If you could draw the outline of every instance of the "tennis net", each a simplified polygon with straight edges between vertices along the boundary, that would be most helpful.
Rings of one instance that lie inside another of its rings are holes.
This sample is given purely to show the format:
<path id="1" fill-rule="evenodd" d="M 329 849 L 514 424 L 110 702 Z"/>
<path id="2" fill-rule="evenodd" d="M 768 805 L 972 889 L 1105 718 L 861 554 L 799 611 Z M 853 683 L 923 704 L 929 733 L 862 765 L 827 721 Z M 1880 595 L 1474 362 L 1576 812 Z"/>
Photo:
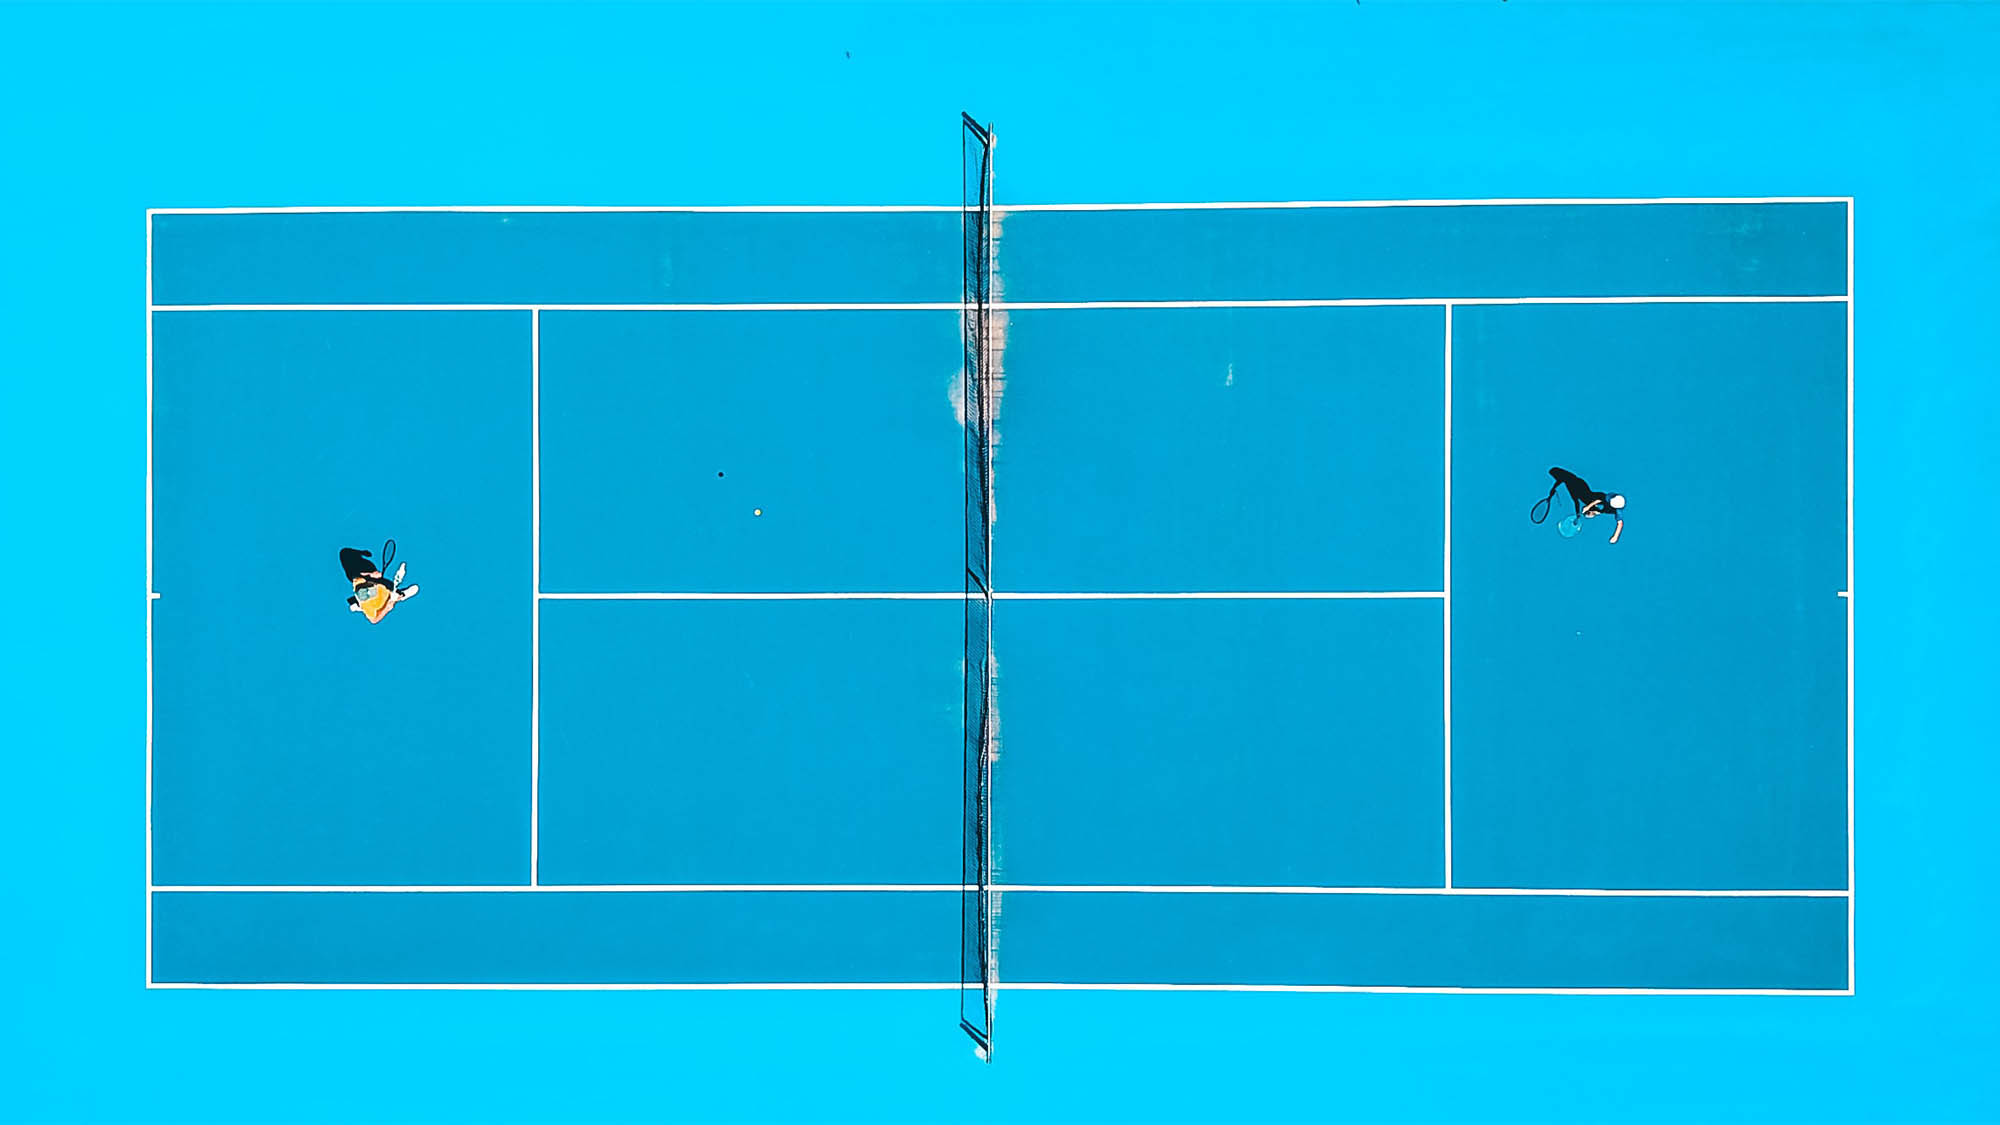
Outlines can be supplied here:
<path id="1" fill-rule="evenodd" d="M 990 361 L 992 235 L 991 231 L 991 132 L 962 113 L 962 223 L 964 262 L 962 321 L 964 341 L 964 455 L 966 556 L 965 583 L 963 801 L 960 1022 L 982 1058 L 991 1059 L 994 992 L 991 787 L 993 722 L 991 545 L 992 541 L 993 378 Z"/>

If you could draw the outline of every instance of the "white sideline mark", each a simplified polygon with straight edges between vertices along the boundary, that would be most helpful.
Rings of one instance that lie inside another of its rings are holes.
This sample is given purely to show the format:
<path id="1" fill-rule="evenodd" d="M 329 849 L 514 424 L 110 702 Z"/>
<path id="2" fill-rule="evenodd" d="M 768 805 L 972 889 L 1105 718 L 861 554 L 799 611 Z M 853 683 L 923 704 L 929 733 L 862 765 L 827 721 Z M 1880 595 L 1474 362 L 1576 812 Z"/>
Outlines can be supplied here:
<path id="1" fill-rule="evenodd" d="M 1448 303 L 1443 310 L 1443 516 L 1442 541 L 1443 549 L 1442 646 L 1443 854 L 1443 883 L 1450 888 L 1454 881 L 1453 858 L 1452 652 L 1452 486 L 1453 349 L 1454 307 Z"/>
<path id="2" fill-rule="evenodd" d="M 1848 897 L 1842 889 L 1675 889 L 1427 887 L 1397 886 L 1170 885 L 994 885 L 992 891 L 1004 893 L 1244 895 L 1474 897 L 1708 898 L 1838 899 Z M 156 893 L 372 894 L 396 893 L 480 894 L 492 893 L 960 893 L 972 888 L 957 884 L 757 884 L 536 884 L 492 885 L 193 885 L 153 887 Z"/>
<path id="3" fill-rule="evenodd" d="M 679 312 L 880 311 L 962 311 L 959 302 L 785 302 L 712 303 L 479 303 L 441 302 L 379 303 L 236 303 L 150 306 L 155 313 L 223 312 L 489 312 L 510 311 Z"/>
<path id="4" fill-rule="evenodd" d="M 531 383 L 531 690 L 530 743 L 531 794 L 529 856 L 530 883 L 539 882 L 539 659 L 541 564 L 541 482 L 539 412 L 540 359 L 540 310 L 535 310 L 530 315 Z"/>
<path id="5" fill-rule="evenodd" d="M 1423 207 L 1630 206 L 1699 205 L 1830 204 L 1848 202 L 1851 197 L 1771 196 L 1767 197 L 1521 198 L 1318 201 L 1262 201 L 1224 202 L 1055 204 L 995 204 L 998 211 L 1163 211 L 1186 210 L 1288 210 Z"/>
<path id="6" fill-rule="evenodd" d="M 1851 196 L 1687 197 L 1599 197 L 1293 201 L 1068 203 L 994 205 L 1001 212 L 1068 211 L 1282 210 L 1423 207 L 1617 206 L 1815 204 L 1851 203 Z M 401 205 L 148 208 L 147 215 L 241 215 L 429 213 L 725 213 L 766 214 L 929 213 L 961 213 L 961 205 L 829 205 L 777 204 L 763 205 Z"/>
<path id="7" fill-rule="evenodd" d="M 1476 995 L 1669 996 L 1852 996 L 1852 989 L 1712 988 L 1522 987 L 1259 984 L 1079 983 L 1039 983 L 995 980 L 997 991 L 1153 992 L 1340 993 Z M 552 984 L 548 983 L 394 983 L 148 982 L 148 989 L 302 991 L 969 991 L 961 982 L 635 983 Z"/>
<path id="8" fill-rule="evenodd" d="M 245 215 L 461 213 L 476 214 L 610 214 L 635 213 L 756 214 L 810 214 L 961 213 L 962 205 L 842 205 L 753 204 L 747 205 L 452 205 L 260 206 L 168 208 L 148 208 L 148 215 Z"/>
<path id="9" fill-rule="evenodd" d="M 1854 727 L 1854 614 L 1851 593 L 1855 581 L 1853 500 L 1854 494 L 1854 309 L 1854 204 L 1850 196 L 1846 209 L 1847 270 L 1846 290 L 1850 298 L 1846 306 L 1846 592 L 1846 716 L 1847 752 L 1846 757 L 1847 885 L 1849 889 L 1847 941 L 1848 961 L 1847 988 L 1851 992 L 1856 988 L 1856 901 L 1852 894 L 1856 883 Z"/>
<path id="10" fill-rule="evenodd" d="M 907 991 L 960 990 L 966 987 L 957 982 L 937 983 L 884 982 L 870 983 L 829 982 L 799 983 L 752 982 L 734 983 L 380 983 L 167 982 L 153 981 L 146 986 L 152 989 L 289 991 L 719 991 Z"/>
<path id="11" fill-rule="evenodd" d="M 538 597 L 543 600 L 566 601 L 809 601 L 832 600 L 962 600 L 967 596 L 961 592 L 879 592 L 543 592 Z"/>
<path id="12" fill-rule="evenodd" d="M 153 897 L 151 891 L 154 869 L 154 771 L 155 695 L 154 640 L 152 602 L 160 598 L 155 586 L 155 476 L 154 455 L 155 387 L 155 318 L 148 312 L 145 327 L 145 391 L 146 413 L 145 455 L 145 580 L 149 595 L 145 626 L 145 863 L 144 872 L 148 892 L 145 897 L 144 974 L 149 985 L 153 976 Z M 149 311 L 153 305 L 153 218 L 149 211 L 146 220 L 145 298 Z"/>
<path id="13" fill-rule="evenodd" d="M 1669 305 L 1846 303 L 1845 294 L 1758 295 L 1672 295 L 1243 299 L 1051 301 L 997 301 L 991 307 L 995 312 L 1118 310 L 1267 309 L 1545 305 Z M 148 306 L 155 313 L 267 312 L 499 312 L 542 311 L 572 312 L 877 312 L 890 311 L 961 312 L 959 302 L 793 302 L 617 303 L 432 303 L 406 303 L 262 303 L 164 304 Z"/>
<path id="14" fill-rule="evenodd" d="M 1027 991 L 1158 991 L 1272 993 L 1367 993 L 1468 995 L 1676 996 L 1852 996 L 1851 989 L 1582 987 L 1485 987 L 1358 985 L 1312 985 L 1290 984 L 1258 985 L 1234 984 L 1077 984 L 1004 982 L 1000 988 Z"/>
<path id="15" fill-rule="evenodd" d="M 1746 294 L 1738 295 L 1656 295 L 1363 298 L 1234 299 L 1054 301 L 1023 301 L 996 303 L 993 308 L 1006 311 L 1133 309 L 1198 309 L 1203 308 L 1276 309 L 1345 307 L 1447 307 L 1455 305 L 1593 305 L 1845 303 L 1846 296 L 1838 294 L 1804 294 L 1800 295 Z"/>
<path id="16" fill-rule="evenodd" d="M 995 601 L 1140 600 L 1382 600 L 1441 599 L 1446 595 L 1441 591 L 1197 591 L 1175 592 L 1016 592 L 995 592 Z M 966 595 L 960 591 L 906 592 L 866 591 L 858 592 L 545 592 L 539 595 L 542 600 L 577 601 L 818 601 L 841 600 L 913 600 L 962 601 Z"/>
<path id="17" fill-rule="evenodd" d="M 1627 889 L 1601 888 L 1499 888 L 1458 886 L 1424 887 L 1173 885 L 1020 885 L 995 888 L 1010 892 L 1206 894 L 1254 894 L 1449 897 L 1581 897 L 1604 898 L 1845 898 L 1847 891 L 1836 889 Z"/>
<path id="18" fill-rule="evenodd" d="M 1075 600 L 1382 600 L 1439 599 L 1446 595 L 1440 591 L 1192 591 L 1183 592 L 995 592 L 996 601 Z"/>
<path id="19" fill-rule="evenodd" d="M 967 888 L 957 884 L 601 884 L 556 884 L 541 882 L 532 884 L 464 885 L 254 885 L 161 886 L 153 888 L 157 893 L 363 894 L 408 893 L 466 894 L 506 893 L 800 893 L 817 892 L 838 893 L 904 892 L 909 893 L 960 893 Z"/>

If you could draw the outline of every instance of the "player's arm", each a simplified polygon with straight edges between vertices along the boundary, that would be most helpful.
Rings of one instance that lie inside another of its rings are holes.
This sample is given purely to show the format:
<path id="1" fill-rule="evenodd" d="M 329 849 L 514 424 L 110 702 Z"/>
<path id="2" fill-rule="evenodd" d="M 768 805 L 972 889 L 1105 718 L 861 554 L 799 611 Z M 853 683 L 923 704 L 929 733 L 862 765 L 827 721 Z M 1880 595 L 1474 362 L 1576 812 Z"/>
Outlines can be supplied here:
<path id="1" fill-rule="evenodd" d="M 1613 532 L 1609 540 L 1609 544 L 1614 544 L 1618 541 L 1619 537 L 1622 532 L 1623 524 L 1622 515 L 1619 515 Z"/>

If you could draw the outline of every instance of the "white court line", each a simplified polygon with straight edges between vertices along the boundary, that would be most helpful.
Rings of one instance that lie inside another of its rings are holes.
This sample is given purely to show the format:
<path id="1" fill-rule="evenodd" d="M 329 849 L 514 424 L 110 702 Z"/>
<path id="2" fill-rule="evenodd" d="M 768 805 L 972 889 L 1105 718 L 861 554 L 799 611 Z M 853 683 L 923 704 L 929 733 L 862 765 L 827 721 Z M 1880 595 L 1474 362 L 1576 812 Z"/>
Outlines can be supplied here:
<path id="1" fill-rule="evenodd" d="M 154 583 L 154 320 L 151 314 L 153 287 L 153 219 L 149 211 L 146 221 L 146 302 L 148 310 L 145 329 L 146 368 L 145 507 L 145 579 L 148 593 L 145 628 L 145 878 L 146 882 L 144 967 L 146 981 L 152 981 L 153 925 L 153 897 L 149 890 L 153 884 L 153 783 L 154 701 L 153 602 L 159 598 Z"/>
<path id="2" fill-rule="evenodd" d="M 1073 211 L 1280 210 L 1424 207 L 1614 206 L 1806 204 L 1852 203 L 1849 196 L 1790 196 L 1690 197 L 1608 197 L 1196 202 L 1163 203 L 1141 202 L 994 205 L 1001 212 Z M 961 205 L 775 205 L 423 205 L 223 207 L 150 208 L 147 215 L 241 215 L 417 213 L 734 213 L 757 214 L 960 213 Z"/>
<path id="3" fill-rule="evenodd" d="M 231 312 L 529 312 L 538 311 L 657 312 L 913 311 L 960 312 L 960 302 L 776 302 L 698 303 L 411 303 L 238 303 L 152 306 L 155 313 Z"/>
<path id="4" fill-rule="evenodd" d="M 1551 305 L 1765 304 L 1846 303 L 1845 294 L 1806 294 L 1802 295 L 1661 295 L 1367 298 L 1042 301 L 995 302 L 995 312 L 1116 310 L 1257 309 Z M 501 312 L 505 311 L 680 312 L 836 312 L 903 311 L 961 312 L 961 303 L 929 302 L 556 303 L 235 303 L 150 306 L 158 313 L 251 312 Z"/>
<path id="5" fill-rule="evenodd" d="M 1181 984 L 1158 983 L 1136 984 L 1078 984 L 1010 982 L 1001 987 L 1024 991 L 1158 991 L 1268 993 L 1354 993 L 1476 995 L 1672 996 L 1852 996 L 1850 989 L 1573 987 L 1456 987 L 1450 986 Z"/>
<path id="6" fill-rule="evenodd" d="M 1319 201 L 1271 201 L 1168 203 L 1028 204 L 995 205 L 1001 212 L 1069 211 L 1277 210 L 1344 209 L 1360 208 L 1598 206 L 1824 204 L 1846 202 L 1851 197 L 1799 196 L 1772 196 L 1766 197 L 1518 198 Z"/>
<path id="7" fill-rule="evenodd" d="M 1160 600 L 1384 600 L 1439 599 L 1447 596 L 1441 591 L 1193 591 L 1185 592 L 994 592 L 995 601 Z M 663 592 L 541 593 L 541 600 L 574 601 L 806 601 L 891 600 L 963 601 L 966 595 L 960 591 L 906 592 L 861 591 L 857 592 Z"/>
<path id="8" fill-rule="evenodd" d="M 1540 305 L 1754 304 L 1844 303 L 1845 295 L 1819 294 L 1787 295 L 1652 295 L 1372 298 L 1230 299 L 1205 300 L 1107 300 L 1072 302 L 1049 301 L 1017 301 L 995 304 L 996 310 L 1011 311 L 1135 309 L 1262 308 L 1274 309 L 1340 307 L 1406 307 Z"/>
<path id="9" fill-rule="evenodd" d="M 821 214 L 962 213 L 961 205 L 841 205 L 751 204 L 747 205 L 407 205 L 227 207 L 151 208 L 148 215 L 248 215 L 461 213 L 474 214 L 616 214 L 639 213 L 748 214 Z"/>
<path id="10" fill-rule="evenodd" d="M 1444 469 L 1442 608 L 1443 624 L 1443 697 L 1442 701 L 1443 777 L 1443 882 L 1449 889 L 1453 884 L 1452 669 L 1452 627 L 1451 604 L 1452 564 L 1452 487 L 1453 333 L 1454 329 L 1453 306 L 1444 305 L 1444 350 L 1443 447 Z"/>
<path id="11" fill-rule="evenodd" d="M 1708 898 L 1832 899 L 1849 897 L 1847 891 L 1836 889 L 1653 889 L 1342 886 L 1174 885 L 1076 885 L 994 884 L 995 893 L 1348 896 L 1469 897 Z M 531 885 L 198 885 L 154 887 L 157 893 L 365 894 L 610 893 L 960 893 L 969 888 L 956 884 L 615 884 L 573 885 L 540 883 Z"/>
<path id="12" fill-rule="evenodd" d="M 1203 591 L 1181 592 L 1043 592 L 1018 591 L 994 593 L 995 601 L 1139 600 L 1387 600 L 1438 599 L 1447 596 L 1441 591 Z"/>
<path id="13" fill-rule="evenodd" d="M 544 592 L 539 595 L 541 600 L 562 601 L 814 601 L 837 600 L 937 600 L 962 601 L 967 596 L 960 591 L 938 592 L 883 592 Z"/>
<path id="14" fill-rule="evenodd" d="M 149 989 L 287 991 L 913 991 L 962 990 L 961 983 L 897 982 L 865 983 L 832 982 L 806 983 L 748 982 L 740 983 L 592 983 L 588 984 L 514 983 L 379 983 L 375 984 L 310 982 L 288 983 L 261 982 L 152 982 Z"/>
<path id="15" fill-rule="evenodd" d="M 541 589 L 541 490 L 539 417 L 540 311 L 530 313 L 531 341 L 531 524 L 532 529 L 531 642 L 531 723 L 530 730 L 531 772 L 530 883 L 539 883 L 539 644 Z"/>
<path id="16" fill-rule="evenodd" d="M 958 884 L 754 884 L 532 884 L 470 885 L 250 885 L 161 886 L 153 889 L 159 893 L 369 894 L 608 893 L 946 893 L 957 894 L 967 889 Z"/>
<path id="17" fill-rule="evenodd" d="M 1847 202 L 1847 253 L 1846 354 L 1847 368 L 1846 403 L 1846 512 L 1847 534 L 1846 553 L 1847 581 L 1843 595 L 1846 599 L 1847 694 L 1846 707 L 1847 731 L 1847 813 L 1848 855 L 1847 886 L 1850 892 L 1848 907 L 1848 988 L 1850 992 L 1856 987 L 1855 902 L 1852 892 L 1856 885 L 1854 736 L 1854 613 L 1852 593 L 1854 582 L 1854 521 L 1853 517 L 1854 475 L 1854 310 L 1852 298 L 1854 290 L 1854 209 L 1852 197 Z"/>
<path id="18" fill-rule="evenodd" d="M 1207 992 L 1230 993 L 1504 995 L 1772 997 L 1853 995 L 1851 989 L 1547 987 L 1481 987 L 1364 985 L 1104 983 L 1089 984 L 994 981 L 995 991 L 1138 992 Z M 233 983 L 151 982 L 148 988 L 170 990 L 335 991 L 968 991 L 960 982 L 688 983 L 602 983 L 580 984 L 492 983 L 290 983 L 256 982 Z"/>
<path id="19" fill-rule="evenodd" d="M 1844 889 L 1661 889 L 1555 888 L 1424 887 L 1155 885 L 1016 885 L 997 888 L 1011 892 L 1091 893 L 1238 894 L 1390 896 L 1431 897 L 1579 897 L 1604 898 L 1846 898 Z"/>

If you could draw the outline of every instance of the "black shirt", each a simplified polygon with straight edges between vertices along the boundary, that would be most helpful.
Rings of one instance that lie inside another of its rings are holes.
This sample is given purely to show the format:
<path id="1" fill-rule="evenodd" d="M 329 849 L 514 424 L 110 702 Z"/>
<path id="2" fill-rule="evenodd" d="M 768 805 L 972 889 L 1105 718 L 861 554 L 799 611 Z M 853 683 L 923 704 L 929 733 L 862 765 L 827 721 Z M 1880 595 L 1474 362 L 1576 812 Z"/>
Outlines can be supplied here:
<path id="1" fill-rule="evenodd" d="M 1552 467 L 1549 472 L 1561 486 L 1566 487 L 1572 498 L 1574 506 L 1579 510 L 1595 501 L 1601 511 L 1611 511 L 1608 497 L 1605 493 L 1593 491 L 1586 481 L 1576 475 L 1558 467 Z"/>

